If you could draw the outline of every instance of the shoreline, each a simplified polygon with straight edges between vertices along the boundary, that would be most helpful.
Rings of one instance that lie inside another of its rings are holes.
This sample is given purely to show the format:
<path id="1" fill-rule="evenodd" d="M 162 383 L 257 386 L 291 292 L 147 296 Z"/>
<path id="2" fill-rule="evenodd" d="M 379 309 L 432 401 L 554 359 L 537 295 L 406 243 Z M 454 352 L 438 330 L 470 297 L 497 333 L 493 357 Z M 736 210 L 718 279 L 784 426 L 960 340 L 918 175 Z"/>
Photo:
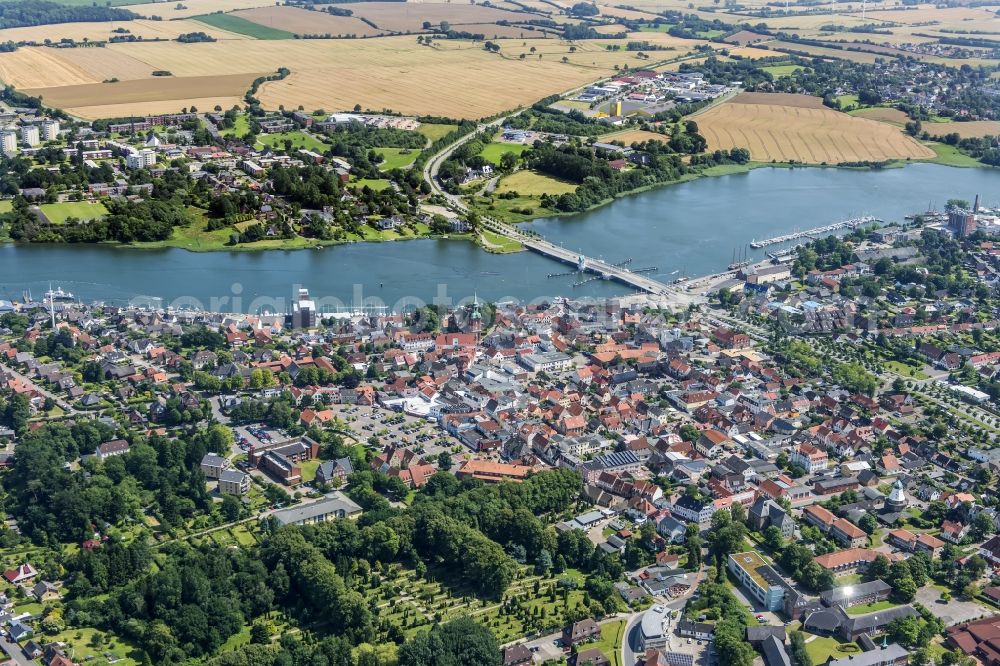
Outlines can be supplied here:
<path id="1" fill-rule="evenodd" d="M 456 240 L 472 242 L 486 254 L 509 254 L 526 251 L 523 247 L 515 250 L 505 251 L 487 248 L 473 233 L 409 235 L 392 238 L 376 238 L 352 240 L 322 240 L 305 238 L 266 240 L 257 242 L 274 244 L 269 246 L 248 246 L 244 245 L 193 247 L 183 244 L 183 239 L 171 239 L 146 243 L 21 243 L 6 237 L 0 238 L 0 246 L 62 246 L 107 247 L 122 250 L 137 250 L 146 251 L 176 249 L 199 254 L 216 252 L 243 253 L 254 253 L 278 251 L 292 252 L 323 249 L 363 243 L 375 244 L 424 240 Z M 893 160 L 880 167 L 866 166 L 847 166 L 790 162 L 765 162 L 751 161 L 745 164 L 727 164 L 711 166 L 695 173 L 688 173 L 677 180 L 647 185 L 601 201 L 581 211 L 552 211 L 532 216 L 509 224 L 518 225 L 529 224 L 541 219 L 563 218 L 590 213 L 621 199 L 672 186 L 696 181 L 701 179 L 745 174 L 763 168 L 786 169 L 831 169 L 874 172 L 892 169 L 901 169 L 913 165 L 930 164 L 961 169 L 979 168 L 986 170 L 1000 170 L 1000 168 L 980 163 L 957 163 L 935 149 L 938 154 L 934 159 L 918 160 Z M 929 142 L 930 147 L 944 144 Z"/>

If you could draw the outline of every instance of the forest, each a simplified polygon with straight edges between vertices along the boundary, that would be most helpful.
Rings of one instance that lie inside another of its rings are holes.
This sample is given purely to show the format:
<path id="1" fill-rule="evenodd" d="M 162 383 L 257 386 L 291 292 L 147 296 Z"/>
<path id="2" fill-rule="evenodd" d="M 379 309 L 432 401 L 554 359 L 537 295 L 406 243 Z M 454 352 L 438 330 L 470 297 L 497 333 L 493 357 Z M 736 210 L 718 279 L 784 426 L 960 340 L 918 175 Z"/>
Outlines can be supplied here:
<path id="1" fill-rule="evenodd" d="M 133 13 L 125 9 L 95 4 L 91 5 L 70 6 L 46 0 L 16 0 L 14 1 L 0 2 L 0 29 L 62 23 L 79 22 L 126 21 L 139 17 Z"/>

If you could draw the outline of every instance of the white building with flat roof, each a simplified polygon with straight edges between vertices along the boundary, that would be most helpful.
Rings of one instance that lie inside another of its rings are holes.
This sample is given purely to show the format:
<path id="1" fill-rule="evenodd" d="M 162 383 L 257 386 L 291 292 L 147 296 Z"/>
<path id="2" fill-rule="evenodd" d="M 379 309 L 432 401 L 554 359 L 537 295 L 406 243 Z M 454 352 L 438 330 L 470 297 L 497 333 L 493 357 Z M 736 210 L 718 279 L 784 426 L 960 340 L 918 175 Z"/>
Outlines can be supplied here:
<path id="1" fill-rule="evenodd" d="M 49 119 L 40 124 L 42 138 L 46 141 L 52 141 L 57 140 L 60 129 L 60 124 L 57 120 Z"/>
<path id="2" fill-rule="evenodd" d="M 21 128 L 21 137 L 22 143 L 30 147 L 37 146 L 40 142 L 40 133 L 38 125 L 23 125 Z"/>
<path id="3" fill-rule="evenodd" d="M 12 131 L 3 131 L 0 135 L 0 150 L 2 150 L 3 154 L 9 157 L 16 155 L 18 151 L 18 143 L 17 134 Z"/>

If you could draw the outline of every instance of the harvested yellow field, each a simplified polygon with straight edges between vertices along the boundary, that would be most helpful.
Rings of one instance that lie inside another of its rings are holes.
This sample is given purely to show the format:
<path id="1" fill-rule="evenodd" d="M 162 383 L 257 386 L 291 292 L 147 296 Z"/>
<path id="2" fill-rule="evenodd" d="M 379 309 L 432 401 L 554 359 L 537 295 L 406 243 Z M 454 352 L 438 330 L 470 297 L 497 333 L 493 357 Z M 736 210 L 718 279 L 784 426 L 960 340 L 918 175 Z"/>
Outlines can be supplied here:
<path id="1" fill-rule="evenodd" d="M 772 50 L 780 50 L 787 53 L 800 54 L 804 53 L 810 56 L 815 56 L 838 59 L 869 64 L 874 63 L 879 57 L 885 57 L 873 53 L 822 47 L 782 41 L 779 40 L 767 43 Z"/>
<path id="2" fill-rule="evenodd" d="M 631 130 L 607 135 L 601 137 L 602 142 L 620 141 L 629 146 L 634 143 L 640 143 L 652 140 L 666 142 L 670 139 L 667 136 L 654 132 L 642 130 Z"/>
<path id="3" fill-rule="evenodd" d="M 461 30 L 463 24 L 482 23 L 494 23 L 498 20 L 507 20 L 513 22 L 522 22 L 531 17 L 524 14 L 473 4 L 377 2 L 359 2 L 348 5 L 354 17 L 362 17 L 371 21 L 382 29 L 394 32 L 424 32 L 423 23 L 429 22 L 436 27 L 442 21 L 446 21 L 457 30 Z"/>
<path id="4" fill-rule="evenodd" d="M 41 92 L 48 103 L 84 110 L 88 118 L 99 112 L 94 108 L 142 102 L 169 102 L 167 95 L 176 94 L 176 109 L 190 105 L 195 98 L 242 97 L 254 77 L 288 66 L 292 73 L 284 80 L 264 84 L 257 95 L 268 108 L 303 105 L 307 108 L 350 109 L 356 104 L 373 109 L 389 108 L 399 112 L 478 118 L 523 105 L 615 73 L 615 66 L 643 67 L 647 62 L 626 51 L 608 51 L 596 40 L 578 43 L 576 52 L 570 54 L 568 44 L 554 39 L 500 39 L 501 54 L 492 54 L 473 42 L 441 40 L 433 47 L 419 46 L 413 36 L 350 40 L 229 40 L 212 43 L 142 42 L 109 45 L 95 56 L 76 49 L 24 48 L 12 53 L 0 53 L 0 79 L 22 89 Z M 143 69 L 170 71 L 174 76 L 134 81 Z M 120 83 L 61 91 L 59 87 L 98 84 L 109 78 L 120 78 Z M 209 87 L 209 80 L 226 87 Z"/>
<path id="5" fill-rule="evenodd" d="M 878 121 L 901 127 L 903 127 L 911 119 L 903 112 L 894 108 L 872 108 L 862 109 L 852 112 L 851 115 Z"/>
<path id="6" fill-rule="evenodd" d="M 18 88 L 61 86 L 92 83 L 99 81 L 85 70 L 61 58 L 58 50 L 44 47 L 19 48 L 13 52 L 0 54 L 0 81 Z"/>
<path id="7" fill-rule="evenodd" d="M 86 72 L 94 82 L 102 82 L 113 78 L 117 78 L 122 81 L 151 77 L 154 70 L 149 64 L 109 48 L 76 48 L 61 50 L 57 52 L 60 59 Z"/>
<path id="8" fill-rule="evenodd" d="M 82 107 L 69 107 L 64 110 L 77 117 L 89 120 L 135 116 L 153 115 L 177 113 L 186 108 L 196 108 L 200 111 L 210 111 L 217 106 L 224 110 L 243 105 L 243 96 L 218 96 L 199 98 L 187 98 L 180 100 L 147 101 L 133 102 L 121 104 L 104 104 Z"/>
<path id="9" fill-rule="evenodd" d="M 197 22 L 185 20 L 171 21 L 153 21 L 141 19 L 130 21 L 62 23 L 0 30 L 0 41 L 10 41 L 19 42 L 32 41 L 42 43 L 47 39 L 54 42 L 67 38 L 78 42 L 89 41 L 108 41 L 110 38 L 123 35 L 113 31 L 117 29 L 126 29 L 129 35 L 144 39 L 175 39 L 181 34 L 199 31 L 204 32 L 217 39 L 247 39 L 244 36 L 213 28 Z"/>
<path id="10" fill-rule="evenodd" d="M 923 129 L 933 136 L 941 136 L 949 134 L 956 133 L 962 138 L 981 138 L 987 136 L 1000 136 L 1000 121 L 969 121 L 967 122 L 933 123 L 923 123 Z"/>
<path id="11" fill-rule="evenodd" d="M 504 26 L 491 23 L 474 23 L 472 24 L 463 24 L 457 28 L 468 33 L 481 33 L 488 39 L 500 39 L 504 38 L 515 39 L 538 39 L 553 38 L 557 36 L 550 34 L 528 27 L 517 25 Z"/>
<path id="12" fill-rule="evenodd" d="M 614 17 L 629 20 L 651 20 L 656 18 L 657 14 L 653 12 L 638 11 L 629 9 L 623 9 L 619 7 L 602 6 L 600 9 L 600 15 Z"/>
<path id="13" fill-rule="evenodd" d="M 923 6 L 915 9 L 907 9 L 866 12 L 866 21 L 890 21 L 906 25 L 925 24 L 932 22 L 939 22 L 939 27 L 959 27 L 962 23 L 975 22 L 975 30 L 987 30 L 985 24 L 996 21 L 994 10 L 985 8 L 955 7 L 950 8 L 944 7 Z M 855 15 L 860 21 L 860 11 Z"/>
<path id="14" fill-rule="evenodd" d="M 233 15 L 258 24 L 300 35 L 330 34 L 334 36 L 356 35 L 361 36 L 372 36 L 384 34 L 382 30 L 376 30 L 356 16 L 335 16 L 323 11 L 311 11 L 295 7 L 271 6 L 237 11 Z"/>
<path id="15" fill-rule="evenodd" d="M 934 157 L 934 152 L 897 129 L 877 121 L 850 116 L 803 100 L 794 105 L 754 103 L 740 103 L 738 95 L 733 100 L 709 109 L 695 117 L 701 132 L 707 138 L 709 150 L 743 147 L 749 149 L 754 161 L 801 162 L 815 164 L 835 164 L 859 161 L 882 161 L 894 159 L 926 159 Z"/>
<path id="16" fill-rule="evenodd" d="M 166 0 L 162 2 L 154 2 L 128 6 L 127 9 L 143 17 L 158 16 L 165 20 L 170 20 L 202 15 L 221 11 L 230 12 L 242 9 L 276 5 L 275 0 L 185 0 L 181 2 Z M 178 9 L 179 4 L 182 8 Z"/>
<path id="17" fill-rule="evenodd" d="M 775 57 L 777 54 L 770 50 L 756 47 L 746 46 L 742 47 L 735 47 L 727 49 L 731 55 L 738 56 L 750 59 L 756 59 L 770 57 Z"/>
<path id="18" fill-rule="evenodd" d="M 157 77 L 113 83 L 101 83 L 47 88 L 23 89 L 27 94 L 42 96 L 46 103 L 61 108 L 78 108 L 95 106 L 132 104 L 144 102 L 175 101 L 178 107 L 191 105 L 191 100 L 213 97 L 241 97 L 259 74 L 191 77 L 182 78 L 172 77 Z"/>

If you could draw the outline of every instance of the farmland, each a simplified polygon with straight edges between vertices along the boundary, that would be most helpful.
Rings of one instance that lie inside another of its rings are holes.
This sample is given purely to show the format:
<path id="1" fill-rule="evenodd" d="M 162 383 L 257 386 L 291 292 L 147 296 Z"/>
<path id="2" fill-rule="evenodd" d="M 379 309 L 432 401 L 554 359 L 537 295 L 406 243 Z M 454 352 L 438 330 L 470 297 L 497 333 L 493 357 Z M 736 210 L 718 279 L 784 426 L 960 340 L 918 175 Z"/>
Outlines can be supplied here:
<path id="1" fill-rule="evenodd" d="M 419 46 L 411 36 L 358 40 L 276 40 L 263 45 L 252 40 L 227 40 L 211 43 L 143 42 L 112 44 L 94 56 L 83 53 L 91 49 L 22 48 L 12 53 L 0 53 L 0 78 L 21 89 L 45 95 L 46 101 L 69 109 L 85 118 L 127 115 L 131 113 L 177 112 L 184 107 L 213 108 L 217 103 L 227 109 L 240 101 L 253 78 L 285 66 L 292 70 L 287 78 L 262 85 L 257 96 L 266 108 L 291 107 L 348 109 L 359 103 L 364 109 L 392 109 L 400 113 L 479 118 L 522 105 L 613 73 L 614 67 L 641 62 L 633 53 L 607 51 L 602 43 L 584 42 L 571 54 L 567 45 L 553 40 L 500 40 L 501 54 L 489 53 L 476 43 L 460 40 L 440 41 L 433 47 Z M 62 87 L 96 84 L 111 78 L 121 79 L 121 83 L 57 90 Z M 154 70 L 170 71 L 173 76 L 150 80 Z M 530 58 L 518 59 L 533 46 L 537 52 Z"/>
<path id="2" fill-rule="evenodd" d="M 58 41 L 65 38 L 81 41 L 105 41 L 116 36 L 128 35 L 149 40 L 161 39 L 174 40 L 181 34 L 202 31 L 217 39 L 243 39 L 243 36 L 221 30 L 213 29 L 202 24 L 187 20 L 165 21 L 153 21 L 140 19 L 131 21 L 62 23 L 0 30 L 0 40 L 17 42 L 28 41 L 44 42 L 45 40 Z M 78 49 L 82 51 L 98 51 L 101 49 Z M 113 32 L 126 29 L 127 33 Z"/>
<path id="3" fill-rule="evenodd" d="M 506 20 L 512 22 L 522 22 L 531 17 L 525 14 L 487 7 L 477 4 L 423 3 L 409 3 L 359 2 L 350 4 L 349 8 L 355 17 L 368 19 L 383 30 L 394 32 L 421 32 L 425 21 L 437 27 L 442 21 L 446 21 L 457 30 L 465 30 L 464 24 L 494 23 L 499 20 Z"/>
<path id="4" fill-rule="evenodd" d="M 278 6 L 271 6 L 238 11 L 230 15 L 265 27 L 283 31 L 287 34 L 306 35 L 316 35 L 329 34 L 333 36 L 373 36 L 383 34 L 380 30 L 375 29 L 358 18 L 351 16 L 335 16 L 321 11 L 310 11 L 296 7 Z"/>
<path id="5" fill-rule="evenodd" d="M 259 74 L 189 77 L 181 78 L 163 77 L 106 83 L 87 84 L 49 88 L 33 88 L 25 89 L 29 94 L 44 96 L 46 102 L 69 110 L 79 116 L 86 118 L 96 118 L 109 113 L 108 109 L 118 108 L 118 115 L 125 115 L 132 110 L 137 113 L 151 112 L 137 110 L 153 108 L 160 102 L 166 110 L 177 110 L 194 105 L 200 108 L 211 109 L 217 103 L 227 108 L 240 101 L 243 93 Z"/>
<path id="6" fill-rule="evenodd" d="M 171 20 L 208 14 L 216 12 L 227 12 L 256 7 L 271 6 L 275 4 L 273 0 L 185 0 L 181 3 L 165 2 L 153 2 L 128 6 L 130 11 L 144 17 L 158 16 L 165 20 Z"/>
<path id="7" fill-rule="evenodd" d="M 539 196 L 543 194 L 557 195 L 576 191 L 576 184 L 563 181 L 531 171 L 522 170 L 502 179 L 497 189 L 497 193 L 514 192 L 524 196 Z"/>
<path id="8" fill-rule="evenodd" d="M 292 33 L 245 19 L 234 14 L 215 13 L 206 15 L 193 17 L 197 21 L 213 27 L 244 35 L 259 40 L 279 40 L 295 38 Z"/>
<path id="9" fill-rule="evenodd" d="M 710 150 L 747 147 L 755 161 L 800 162 L 814 164 L 832 164 L 861 161 L 881 161 L 897 159 L 929 159 L 934 157 L 933 151 L 896 129 L 874 120 L 858 118 L 822 107 L 819 98 L 793 95 L 771 95 L 761 93 L 752 95 L 742 94 L 729 101 L 697 115 L 696 120 Z"/>

